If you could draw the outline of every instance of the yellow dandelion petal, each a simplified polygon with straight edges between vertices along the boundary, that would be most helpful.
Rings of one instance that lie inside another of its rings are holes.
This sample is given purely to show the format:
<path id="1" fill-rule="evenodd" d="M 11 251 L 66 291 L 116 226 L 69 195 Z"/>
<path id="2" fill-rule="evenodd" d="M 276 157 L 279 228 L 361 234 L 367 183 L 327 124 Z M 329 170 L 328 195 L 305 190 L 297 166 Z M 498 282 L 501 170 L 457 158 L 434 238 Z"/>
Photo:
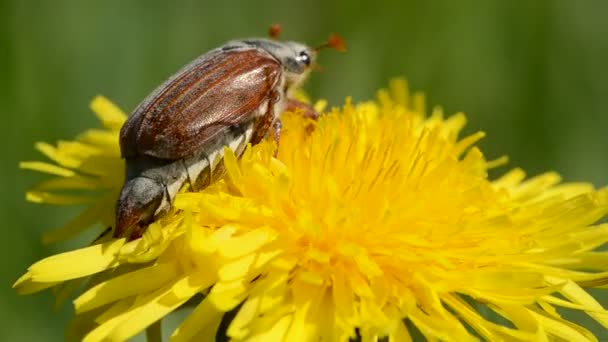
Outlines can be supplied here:
<path id="1" fill-rule="evenodd" d="M 46 143 L 40 142 L 35 144 L 35 148 L 52 160 L 62 166 L 69 168 L 76 168 L 82 163 L 77 159 L 72 157 L 67 154 L 63 153 L 60 149 Z"/>
<path id="2" fill-rule="evenodd" d="M 31 274 L 26 273 L 17 280 L 13 286 L 16 289 L 17 293 L 23 295 L 35 293 L 40 291 L 54 286 L 61 283 L 61 281 L 55 282 L 36 282 L 32 280 Z"/>
<path id="3" fill-rule="evenodd" d="M 164 263 L 155 265 L 122 275 L 101 283 L 89 289 L 77 298 L 74 302 L 75 309 L 77 313 L 88 311 L 103 305 L 128 297 L 142 293 L 153 291 L 173 279 L 177 274 L 176 266 L 172 264 Z"/>
<path id="4" fill-rule="evenodd" d="M 251 336 L 248 340 L 256 342 L 271 341 L 286 341 L 286 333 L 291 325 L 293 320 L 291 316 L 285 315 L 276 321 L 271 325 Z"/>
<path id="5" fill-rule="evenodd" d="M 225 148 L 225 174 L 204 190 L 177 194 L 171 210 L 149 225 L 141 238 L 126 243 L 104 234 L 93 246 L 47 258 L 33 265 L 14 285 L 21 294 L 53 287 L 60 301 L 81 283 L 84 291 L 75 301 L 76 316 L 69 335 L 86 341 L 125 340 L 148 328 L 158 333 L 158 321 L 198 294 L 203 299 L 171 335 L 174 341 L 211 340 L 219 333 L 235 341 L 345 341 L 349 339 L 403 341 L 413 340 L 412 326 L 429 341 L 507 341 L 598 340 L 588 329 L 561 316 L 563 308 L 580 311 L 608 329 L 608 311 L 587 288 L 608 288 L 608 253 L 603 247 L 608 241 L 608 225 L 599 223 L 608 215 L 608 188 L 598 189 L 587 183 L 564 183 L 555 171 L 528 178 L 522 169 L 512 169 L 492 181 L 487 171 L 508 162 L 506 157 L 488 160 L 476 144 L 486 134 L 479 132 L 460 137 L 467 120 L 463 113 L 447 116 L 438 106 L 427 116 L 424 94 L 410 94 L 407 83 L 398 79 L 379 92 L 377 101 L 354 103 L 348 98 L 343 108 L 333 108 L 314 122 L 293 113 L 282 114 L 283 130 L 278 148 L 271 140 L 248 147 L 240 157 Z M 113 204 L 125 176 L 118 146 L 118 132 L 126 116 L 105 98 L 95 98 L 92 107 L 105 128 L 89 130 L 72 141 L 36 145 L 52 162 L 22 162 L 21 167 L 52 175 L 29 192 L 30 201 L 59 204 L 87 203 L 87 208 L 65 226 L 45 236 L 49 242 L 67 238 L 98 222 L 109 227 L 113 222 Z M 321 111 L 327 103 L 320 101 L 314 106 Z"/>
<path id="6" fill-rule="evenodd" d="M 79 146 L 84 147 L 88 146 L 93 147 L 96 154 L 109 157 L 116 157 L 118 160 L 120 157 L 120 150 L 115 149 L 117 141 L 118 130 L 110 131 L 106 130 L 94 129 L 90 129 L 79 135 L 77 138 L 79 142 L 84 143 Z"/>
<path id="7" fill-rule="evenodd" d="M 442 296 L 443 302 L 456 312 L 460 317 L 476 331 L 479 335 L 487 340 L 491 340 L 496 338 L 496 336 L 500 336 L 515 340 L 520 340 L 525 341 L 534 339 L 534 334 L 521 330 L 512 329 L 489 321 L 483 317 L 472 307 L 459 296 L 452 294 L 446 294 Z"/>
<path id="8" fill-rule="evenodd" d="M 95 334 L 109 334 L 114 327 L 121 322 L 125 320 L 123 319 L 128 316 L 130 310 L 143 302 L 142 298 L 149 298 L 147 297 L 139 296 L 137 297 L 129 297 L 116 302 L 109 306 L 101 307 L 101 311 L 93 310 L 90 312 L 96 312 L 96 316 L 92 319 L 98 327 L 93 331 L 87 334 L 87 338 L 92 338 L 93 340 L 97 340 L 101 339 L 100 335 L 94 338 Z M 139 303 L 135 302 L 139 299 Z"/>
<path id="9" fill-rule="evenodd" d="M 105 270 L 112 266 L 116 261 L 116 256 L 120 248 L 124 243 L 124 239 L 120 239 L 102 244 L 95 245 L 77 250 L 63 253 L 52 256 L 37 262 L 29 267 L 28 273 L 33 282 L 52 282 L 63 281 L 82 277 L 97 273 Z M 78 259 L 78 263 L 73 262 Z"/>
<path id="10" fill-rule="evenodd" d="M 96 114 L 105 127 L 114 130 L 119 130 L 126 119 L 126 114 L 117 106 L 106 98 L 102 96 L 98 96 L 93 99 L 90 105 L 91 108 Z"/>
<path id="11" fill-rule="evenodd" d="M 185 277 L 166 287 L 136 301 L 133 307 L 123 315 L 137 318 L 134 320 L 123 317 L 122 321 L 115 326 L 108 335 L 107 339 L 114 341 L 123 341 L 130 338 L 178 307 L 189 299 L 200 290 L 211 285 L 211 280 L 206 277 L 195 276 L 193 277 Z"/>
<path id="12" fill-rule="evenodd" d="M 253 253 L 233 261 L 228 261 L 223 266 L 218 269 L 218 274 L 220 280 L 227 281 L 233 281 L 233 280 L 245 278 L 249 275 L 257 272 L 280 253 L 279 251 L 272 251 L 268 252 Z"/>
<path id="13" fill-rule="evenodd" d="M 313 339 L 318 333 L 318 323 L 316 320 L 315 314 L 318 308 L 319 301 L 322 297 L 322 288 L 307 283 L 303 281 L 294 280 L 292 285 L 293 305 L 298 309 L 291 315 L 292 319 L 283 339 L 289 341 L 308 341 Z"/>
<path id="14" fill-rule="evenodd" d="M 231 239 L 230 239 L 224 243 L 218 251 L 222 255 L 227 258 L 237 258 L 251 253 L 258 249 L 262 246 L 270 242 L 274 236 L 273 231 L 266 229 L 257 229 Z"/>
<path id="15" fill-rule="evenodd" d="M 75 172 L 66 168 L 44 162 L 37 162 L 34 161 L 30 162 L 23 162 L 19 163 L 19 167 L 23 169 L 27 169 L 41 172 L 64 177 L 70 177 L 75 175 Z"/>
<path id="16" fill-rule="evenodd" d="M 55 178 L 44 181 L 37 184 L 32 189 L 47 191 L 52 190 L 67 190 L 71 189 L 80 190 L 95 190 L 99 188 L 101 184 L 98 180 L 90 177 L 78 175 L 73 175 L 75 176 L 60 178 Z"/>
<path id="17" fill-rule="evenodd" d="M 242 302 L 248 292 L 247 281 L 245 280 L 237 280 L 239 281 L 225 282 L 216 282 L 208 295 L 208 298 L 213 305 L 220 310 L 226 312 L 232 309 Z"/>
<path id="18" fill-rule="evenodd" d="M 88 332 L 87 330 L 81 339 L 83 342 L 104 341 L 111 341 L 108 337 L 116 327 L 128 317 L 127 313 L 130 313 L 131 306 L 134 305 L 134 300 L 127 301 L 125 300 L 118 302 L 113 305 L 101 315 L 97 317 L 93 320 L 93 327 Z"/>
<path id="19" fill-rule="evenodd" d="M 565 323 L 565 321 L 560 319 L 552 318 L 546 316 L 541 314 L 533 313 L 533 316 L 541 328 L 543 332 L 552 337 L 559 338 L 566 341 L 571 341 L 584 342 L 592 340 L 592 335 L 582 333 L 578 330 Z"/>
<path id="20" fill-rule="evenodd" d="M 574 282 L 568 279 L 562 287 L 559 292 L 561 294 L 572 303 L 577 304 L 585 308 L 589 315 L 591 317 L 603 326 L 608 329 L 608 312 L 603 308 L 601 304 Z M 557 279 L 548 277 L 548 282 L 564 282 Z"/>
<path id="21" fill-rule="evenodd" d="M 40 191 L 30 191 L 26 193 L 26 200 L 36 203 L 44 203 L 58 205 L 68 205 L 85 204 L 94 202 L 97 198 L 90 196 L 66 195 L 61 195 L 48 192 Z"/>
<path id="22" fill-rule="evenodd" d="M 314 105 L 313 107 L 316 112 L 321 113 L 326 109 L 328 102 L 325 100 L 318 100 Z"/>
<path id="23" fill-rule="evenodd" d="M 218 328 L 225 312 L 215 307 L 207 297 L 195 308 L 173 333 L 171 337 L 171 342 L 204 341 L 209 341 L 214 340 Z"/>

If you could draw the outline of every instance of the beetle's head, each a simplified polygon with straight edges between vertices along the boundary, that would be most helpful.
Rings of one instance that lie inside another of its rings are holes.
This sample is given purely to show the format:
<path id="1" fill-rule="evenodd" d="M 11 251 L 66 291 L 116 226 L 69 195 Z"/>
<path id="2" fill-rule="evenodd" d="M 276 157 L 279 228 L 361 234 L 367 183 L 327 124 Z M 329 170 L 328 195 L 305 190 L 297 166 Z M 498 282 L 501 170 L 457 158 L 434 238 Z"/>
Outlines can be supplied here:
<path id="1" fill-rule="evenodd" d="M 291 41 L 283 42 L 267 39 L 249 39 L 243 41 L 245 44 L 259 48 L 268 52 L 280 62 L 282 66 L 286 80 L 286 87 L 291 88 L 301 83 L 306 78 L 316 59 L 316 50 L 300 43 Z"/>
<path id="2" fill-rule="evenodd" d="M 295 87 L 305 80 L 308 74 L 315 64 L 317 54 L 321 49 L 328 48 L 332 48 L 342 52 L 346 49 L 342 39 L 339 35 L 331 34 L 327 42 L 313 48 L 299 42 L 289 41 L 283 42 L 272 39 L 256 38 L 229 43 L 228 46 L 235 46 L 242 45 L 254 47 L 264 50 L 276 58 L 282 65 L 286 81 L 286 85 L 287 89 Z M 281 28 L 273 26 L 270 32 L 271 37 L 277 38 Z"/>

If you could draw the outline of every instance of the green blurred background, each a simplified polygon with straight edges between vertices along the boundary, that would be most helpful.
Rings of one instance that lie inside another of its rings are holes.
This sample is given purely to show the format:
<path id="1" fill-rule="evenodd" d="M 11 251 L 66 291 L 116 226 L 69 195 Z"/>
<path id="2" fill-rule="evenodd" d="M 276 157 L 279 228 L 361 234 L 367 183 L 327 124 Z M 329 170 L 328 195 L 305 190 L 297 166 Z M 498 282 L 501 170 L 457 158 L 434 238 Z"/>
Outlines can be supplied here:
<path id="1" fill-rule="evenodd" d="M 521 166 L 532 175 L 551 169 L 559 171 L 566 180 L 585 180 L 604 187 L 608 180 L 608 21 L 608 1 L 395 1 L 368 2 L 307 0 L 293 1 L 82 1 L 76 0 L 32 1 L 0 1 L 0 112 L 4 130 L 0 135 L 2 151 L 0 210 L 3 225 L 0 306 L 0 341 L 62 341 L 63 329 L 70 313 L 69 305 L 52 312 L 50 293 L 18 298 L 9 286 L 34 261 L 80 241 L 54 246 L 42 246 L 40 232 L 58 226 L 74 213 L 73 209 L 41 206 L 23 202 L 25 189 L 41 177 L 17 170 L 17 161 L 41 158 L 31 147 L 36 140 L 54 141 L 72 136 L 98 123 L 88 109 L 89 100 L 96 94 L 105 94 L 128 112 L 168 75 L 198 55 L 235 37 L 264 36 L 270 23 L 281 22 L 284 37 L 317 45 L 331 32 L 341 32 L 350 48 L 347 54 L 323 53 L 320 61 L 325 71 L 314 74 L 305 89 L 315 97 L 325 97 L 338 106 L 348 94 L 359 100 L 368 99 L 393 76 L 407 76 L 413 89 L 426 91 L 430 104 L 441 104 L 449 113 L 465 111 L 469 118 L 468 132 L 482 129 L 489 134 L 481 145 L 489 158 L 509 154 L 512 166 Z M 596 326 L 595 331 L 608 341 L 608 335 Z"/>

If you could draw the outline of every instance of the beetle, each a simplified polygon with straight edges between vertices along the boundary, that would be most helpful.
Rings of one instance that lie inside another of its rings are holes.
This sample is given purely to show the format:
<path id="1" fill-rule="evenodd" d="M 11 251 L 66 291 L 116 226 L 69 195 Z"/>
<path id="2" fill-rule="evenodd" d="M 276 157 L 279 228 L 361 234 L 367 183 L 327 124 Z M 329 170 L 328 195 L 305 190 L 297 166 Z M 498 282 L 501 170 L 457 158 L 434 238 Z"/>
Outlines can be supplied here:
<path id="1" fill-rule="evenodd" d="M 199 190 L 209 185 L 220 172 L 224 146 L 228 146 L 239 157 L 249 143 L 256 144 L 270 134 L 278 141 L 281 127 L 279 115 L 285 110 L 298 109 L 304 115 L 315 119 L 318 115 L 311 108 L 288 97 L 288 92 L 306 79 L 321 48 L 330 47 L 343 51 L 343 44 L 339 36 L 334 35 L 324 44 L 314 49 L 294 41 L 281 42 L 273 39 L 257 38 L 231 41 L 198 57 L 164 82 L 142 101 L 131 114 L 120 131 L 120 146 L 122 158 L 126 159 L 126 177 L 116 205 L 116 223 L 112 234 L 114 238 L 125 237 L 130 240 L 140 237 L 148 223 L 170 209 L 175 196 L 183 185 L 189 184 L 192 190 Z M 275 26 L 270 32 L 278 33 Z"/>

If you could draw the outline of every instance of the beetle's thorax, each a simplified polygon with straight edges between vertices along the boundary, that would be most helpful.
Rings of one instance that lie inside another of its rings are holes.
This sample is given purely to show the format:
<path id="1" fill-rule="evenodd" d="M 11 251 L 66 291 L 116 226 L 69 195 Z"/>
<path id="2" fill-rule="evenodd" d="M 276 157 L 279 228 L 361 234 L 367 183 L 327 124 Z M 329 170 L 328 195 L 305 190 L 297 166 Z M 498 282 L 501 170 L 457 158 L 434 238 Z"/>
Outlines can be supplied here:
<path id="1" fill-rule="evenodd" d="M 226 44 L 224 49 L 230 49 L 238 47 L 247 48 L 255 48 L 263 51 L 269 54 L 277 60 L 281 65 L 285 81 L 282 85 L 286 92 L 293 88 L 297 87 L 307 78 L 310 71 L 310 66 L 316 58 L 316 53 L 309 47 L 301 43 L 291 41 L 283 42 L 268 39 L 258 38 L 254 38 L 237 41 L 232 41 Z"/>

